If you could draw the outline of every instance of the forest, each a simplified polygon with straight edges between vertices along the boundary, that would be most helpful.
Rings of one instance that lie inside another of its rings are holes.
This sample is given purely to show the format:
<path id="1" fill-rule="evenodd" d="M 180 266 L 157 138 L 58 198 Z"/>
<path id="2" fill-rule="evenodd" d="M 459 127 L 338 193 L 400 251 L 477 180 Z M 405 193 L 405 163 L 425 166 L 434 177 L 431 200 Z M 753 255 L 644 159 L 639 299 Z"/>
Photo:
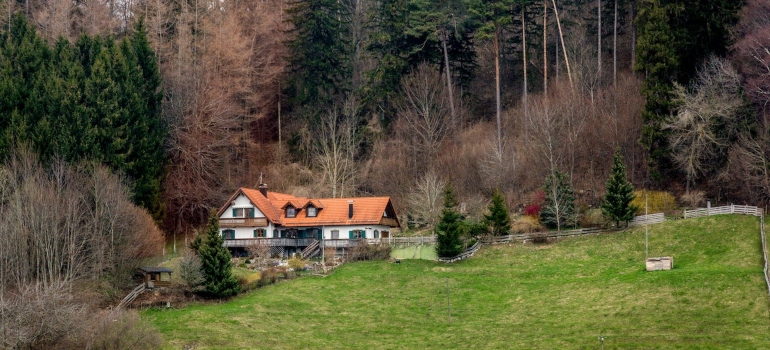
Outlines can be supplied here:
<path id="1" fill-rule="evenodd" d="M 92 160 L 107 166 L 130 182 L 133 202 L 147 209 L 167 233 L 190 234 L 204 224 L 210 210 L 219 206 L 236 187 L 255 187 L 261 174 L 272 190 L 310 196 L 390 195 L 409 227 L 430 226 L 438 218 L 443 184 L 452 182 L 465 214 L 479 219 L 496 188 L 515 212 L 537 202 L 545 177 L 558 171 L 567 174 L 581 208 L 599 207 L 615 148 L 620 149 L 635 187 L 663 189 L 688 199 L 760 203 L 770 197 L 767 167 L 768 37 L 770 10 L 765 2 L 726 0 L 691 3 L 680 1 L 378 0 L 239 1 L 229 2 L 153 0 L 99 1 L 7 1 L 3 2 L 2 87 L 0 155 L 6 159 L 17 143 L 30 144 L 44 162 L 56 159 L 71 163 Z"/>
<path id="2" fill-rule="evenodd" d="M 633 186 L 670 192 L 685 206 L 698 206 L 705 202 L 767 204 L 770 191 L 770 3 L 760 0 L 595 0 L 232 0 L 0 0 L 0 309 L 3 339 L 20 343 L 0 343 L 0 347 L 44 346 L 67 339 L 73 347 L 117 340 L 92 334 L 125 334 L 99 318 L 79 329 L 33 328 L 27 315 L 44 315 L 48 301 L 70 306 L 53 324 L 65 324 L 84 315 L 83 300 L 72 300 L 72 288 L 96 289 L 106 296 L 125 287 L 127 275 L 142 259 L 156 254 L 164 235 L 192 236 L 203 229 L 211 210 L 220 206 L 237 187 L 256 187 L 262 178 L 272 190 L 313 197 L 390 195 L 406 229 L 435 227 L 444 204 L 444 189 L 451 186 L 462 215 L 480 222 L 494 194 L 494 205 L 519 214 L 543 202 L 543 191 L 553 180 L 573 187 L 577 214 L 600 207 L 614 159 L 623 159 Z M 135 316 L 125 314 L 121 326 L 139 322 Z"/>

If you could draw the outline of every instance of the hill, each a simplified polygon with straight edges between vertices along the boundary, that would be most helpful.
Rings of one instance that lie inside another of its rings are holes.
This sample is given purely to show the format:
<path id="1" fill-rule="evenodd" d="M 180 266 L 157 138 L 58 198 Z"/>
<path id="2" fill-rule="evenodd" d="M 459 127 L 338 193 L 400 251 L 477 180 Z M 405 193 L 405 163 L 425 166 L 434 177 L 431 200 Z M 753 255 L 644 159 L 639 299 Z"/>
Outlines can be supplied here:
<path id="1" fill-rule="evenodd" d="M 762 348 L 770 346 L 770 319 L 767 294 L 762 277 L 762 260 L 757 217 L 721 216 L 671 222 L 650 226 L 650 256 L 672 255 L 676 266 L 672 271 L 644 272 L 644 228 L 609 234 L 566 239 L 546 245 L 518 244 L 506 246 L 486 246 L 471 259 L 450 265 L 421 260 L 408 260 L 398 264 L 382 261 L 347 264 L 327 278 L 305 278 L 260 289 L 226 303 L 189 306 L 183 309 L 149 310 L 142 314 L 163 332 L 168 347 L 193 344 L 201 348 L 595 348 L 599 347 L 598 335 L 606 336 L 605 345 L 609 348 Z M 447 298 L 450 304 L 451 325 L 447 313 Z"/>

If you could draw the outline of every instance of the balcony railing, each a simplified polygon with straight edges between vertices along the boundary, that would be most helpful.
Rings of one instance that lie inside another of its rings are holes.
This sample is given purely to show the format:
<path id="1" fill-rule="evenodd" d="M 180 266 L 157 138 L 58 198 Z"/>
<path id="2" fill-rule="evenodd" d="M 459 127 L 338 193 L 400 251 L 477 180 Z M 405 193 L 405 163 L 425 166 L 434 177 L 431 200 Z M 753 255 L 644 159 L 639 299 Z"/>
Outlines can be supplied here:
<path id="1" fill-rule="evenodd" d="M 226 219 L 219 219 L 219 226 L 222 228 L 227 228 L 250 227 L 263 227 L 268 226 L 267 218 L 228 218 Z"/>
<path id="2" fill-rule="evenodd" d="M 305 247 L 310 245 L 316 238 L 300 238 L 296 239 L 290 238 L 252 238 L 250 239 L 226 239 L 223 244 L 224 247 L 235 248 L 241 248 L 253 245 L 262 245 L 272 247 L 276 246 L 287 247 Z"/>

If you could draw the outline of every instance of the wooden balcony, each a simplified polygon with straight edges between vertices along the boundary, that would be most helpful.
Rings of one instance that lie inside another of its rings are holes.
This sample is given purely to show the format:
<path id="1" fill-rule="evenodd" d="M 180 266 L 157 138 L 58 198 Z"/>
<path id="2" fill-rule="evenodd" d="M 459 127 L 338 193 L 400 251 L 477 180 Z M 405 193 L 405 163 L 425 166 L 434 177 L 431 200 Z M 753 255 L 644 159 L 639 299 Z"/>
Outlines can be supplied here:
<path id="1" fill-rule="evenodd" d="M 220 219 L 219 224 L 220 228 L 228 228 L 251 227 L 263 227 L 268 226 L 267 218 L 229 218 L 227 219 Z"/>
<path id="2" fill-rule="evenodd" d="M 325 239 L 322 243 L 322 247 L 344 248 L 348 248 L 363 244 L 368 244 L 368 239 Z"/>
<path id="3" fill-rule="evenodd" d="M 242 248 L 254 245 L 263 245 L 271 247 L 281 246 L 282 247 L 308 247 L 316 238 L 301 238 L 297 239 L 287 238 L 252 238 L 250 239 L 226 239 L 223 244 L 224 247 L 233 248 Z"/>

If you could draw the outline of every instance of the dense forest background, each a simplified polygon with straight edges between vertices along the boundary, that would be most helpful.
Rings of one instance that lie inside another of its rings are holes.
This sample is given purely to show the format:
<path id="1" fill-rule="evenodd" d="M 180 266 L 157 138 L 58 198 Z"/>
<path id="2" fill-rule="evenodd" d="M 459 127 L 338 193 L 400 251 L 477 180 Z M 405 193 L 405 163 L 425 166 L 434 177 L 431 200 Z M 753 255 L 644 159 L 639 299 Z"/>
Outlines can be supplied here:
<path id="1" fill-rule="evenodd" d="M 770 4 L 760 0 L 713 0 L 693 2 L 678 0 L 544 0 L 247 0 L 225 1 L 187 0 L 1 0 L 0 5 L 0 157 L 8 159 L 19 144 L 31 145 L 43 163 L 96 161 L 119 173 L 130 186 L 133 202 L 147 209 L 168 233 L 192 233 L 238 186 L 255 187 L 262 174 L 270 189 L 308 196 L 390 195 L 405 223 L 418 226 L 434 224 L 441 209 L 441 193 L 446 181 L 454 185 L 462 211 L 479 220 L 496 188 L 515 212 L 538 200 L 545 177 L 558 171 L 567 174 L 582 210 L 599 206 L 616 147 L 626 161 L 630 180 L 638 187 L 665 189 L 693 205 L 705 198 L 717 201 L 764 203 L 770 198 L 770 110 Z"/>

